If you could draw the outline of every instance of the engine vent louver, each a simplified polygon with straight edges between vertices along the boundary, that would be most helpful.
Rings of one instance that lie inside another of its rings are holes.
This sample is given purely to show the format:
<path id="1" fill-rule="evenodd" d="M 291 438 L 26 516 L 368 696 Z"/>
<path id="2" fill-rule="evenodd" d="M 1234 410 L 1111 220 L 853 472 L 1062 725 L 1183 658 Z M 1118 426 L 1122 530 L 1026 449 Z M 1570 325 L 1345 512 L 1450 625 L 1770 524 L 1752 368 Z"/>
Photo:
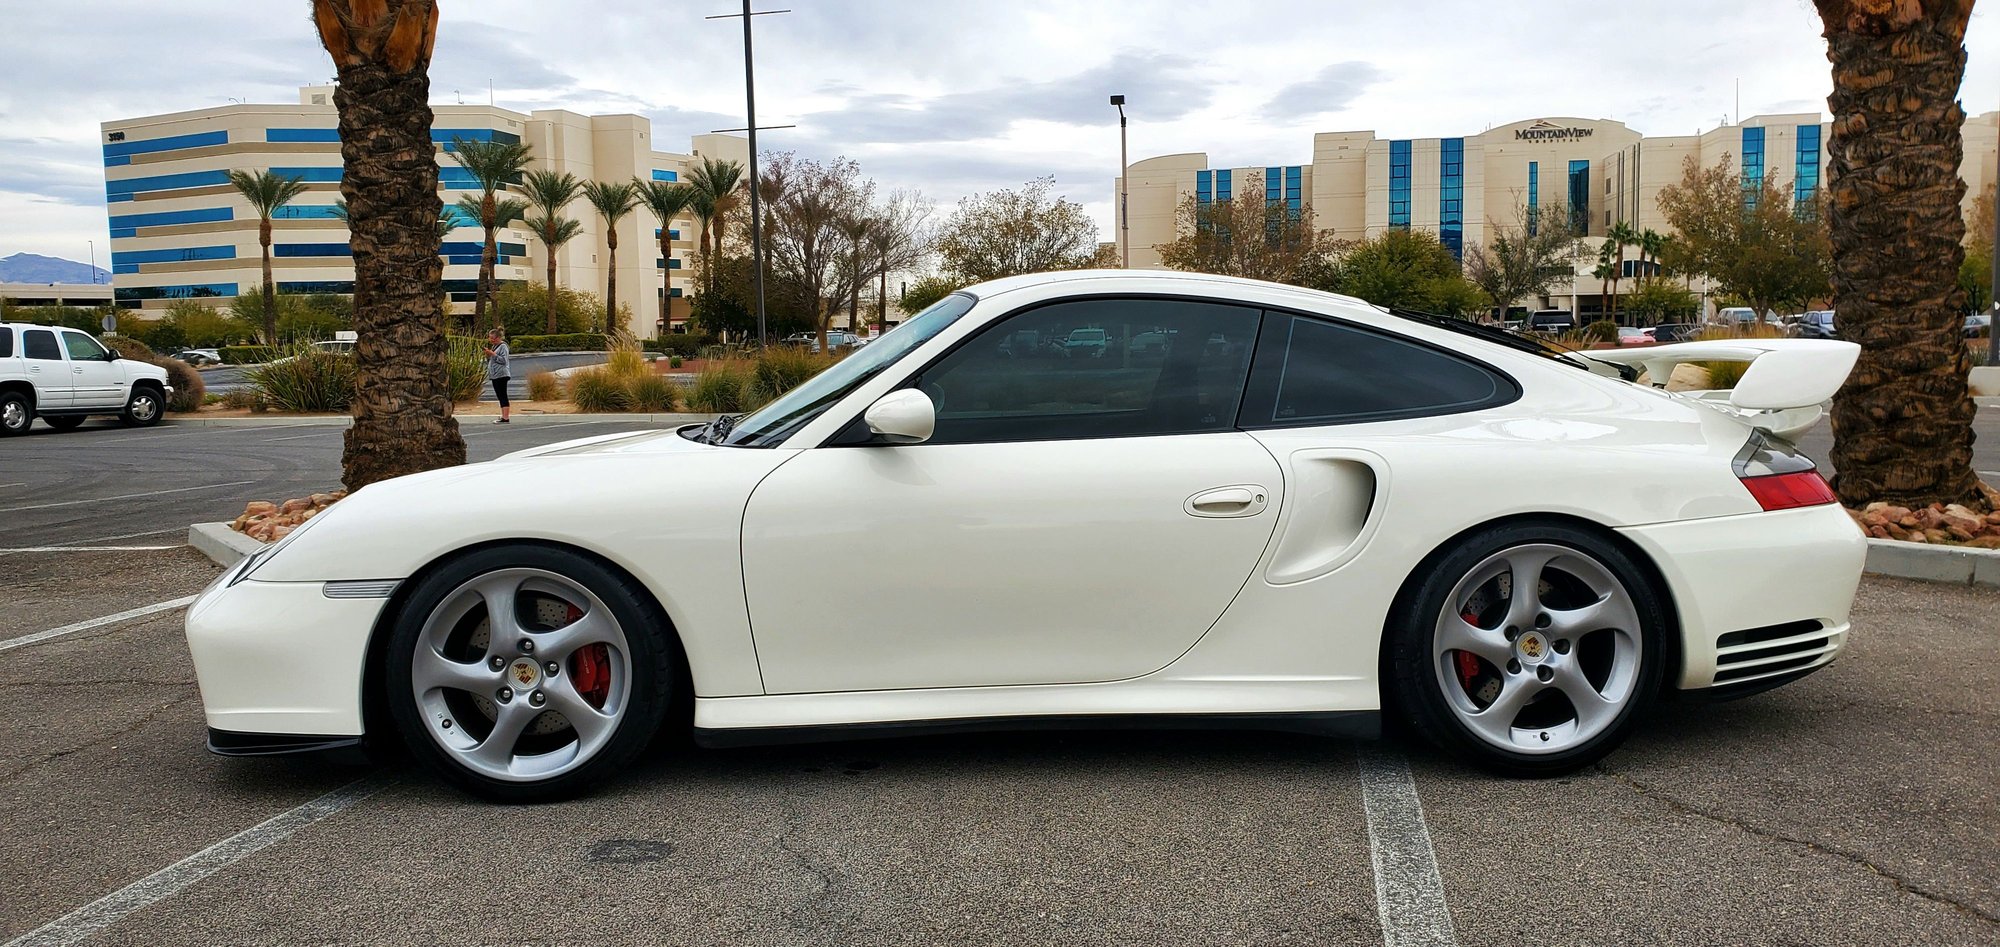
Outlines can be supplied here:
<path id="1" fill-rule="evenodd" d="M 1727 633 L 1717 639 L 1718 658 L 1714 684 L 1722 685 L 1780 673 L 1813 665 L 1834 648 L 1833 634 L 1819 621 L 1805 620 Z"/>

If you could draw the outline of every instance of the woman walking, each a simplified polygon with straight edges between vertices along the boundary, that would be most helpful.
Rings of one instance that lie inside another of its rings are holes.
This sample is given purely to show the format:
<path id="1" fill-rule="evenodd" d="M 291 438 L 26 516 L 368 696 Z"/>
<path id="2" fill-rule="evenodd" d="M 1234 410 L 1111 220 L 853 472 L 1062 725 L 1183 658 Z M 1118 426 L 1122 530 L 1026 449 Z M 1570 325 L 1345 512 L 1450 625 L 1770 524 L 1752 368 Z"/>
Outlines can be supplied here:
<path id="1" fill-rule="evenodd" d="M 503 337 L 502 329 L 497 326 L 489 330 L 485 352 L 486 361 L 485 374 L 492 384 L 500 407 L 500 416 L 495 423 L 510 423 L 510 403 L 508 393 L 508 385 L 510 378 L 510 367 L 509 348 Z"/>

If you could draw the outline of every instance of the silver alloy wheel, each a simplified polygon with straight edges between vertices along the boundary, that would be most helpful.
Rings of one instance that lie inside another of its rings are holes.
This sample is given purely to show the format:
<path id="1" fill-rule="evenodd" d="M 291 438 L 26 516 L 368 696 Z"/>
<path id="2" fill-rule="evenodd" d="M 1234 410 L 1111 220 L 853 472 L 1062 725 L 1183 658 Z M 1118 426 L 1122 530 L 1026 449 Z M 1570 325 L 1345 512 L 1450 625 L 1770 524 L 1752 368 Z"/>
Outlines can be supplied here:
<path id="1" fill-rule="evenodd" d="M 1453 588 L 1438 619 L 1432 643 L 1433 667 L 1442 693 L 1458 720 L 1481 740 L 1516 753 L 1545 754 L 1571 750 L 1601 734 L 1614 723 L 1636 693 L 1643 651 L 1638 612 L 1628 588 L 1606 565 L 1587 553 L 1561 544 L 1525 544 L 1495 552 L 1469 571 Z"/>
<path id="2" fill-rule="evenodd" d="M 27 425 L 27 408 L 23 402 L 17 399 L 10 399 L 0 404 L 0 425 L 10 430 L 21 430 Z"/>
<path id="3" fill-rule="evenodd" d="M 632 692 L 631 656 L 625 633 L 610 609 L 595 595 L 570 579 L 541 569 L 511 568 L 478 575 L 447 594 L 427 619 L 415 647 L 411 671 L 412 692 L 432 739 L 460 765 L 485 777 L 512 782 L 547 780 L 583 765 L 609 742 L 622 720 Z M 586 661 L 609 680 L 588 695 L 577 688 Z"/>
<path id="4" fill-rule="evenodd" d="M 159 402 L 157 396 L 146 390 L 134 395 L 128 409 L 133 419 L 143 423 L 152 421 L 159 414 Z"/>

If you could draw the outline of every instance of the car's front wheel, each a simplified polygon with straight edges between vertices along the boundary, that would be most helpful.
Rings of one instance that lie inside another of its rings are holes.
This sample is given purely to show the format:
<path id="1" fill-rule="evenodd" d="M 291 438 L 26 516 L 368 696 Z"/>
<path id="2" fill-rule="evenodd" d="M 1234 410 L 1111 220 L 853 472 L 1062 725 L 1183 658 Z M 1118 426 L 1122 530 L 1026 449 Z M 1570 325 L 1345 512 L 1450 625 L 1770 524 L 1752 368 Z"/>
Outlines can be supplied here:
<path id="1" fill-rule="evenodd" d="M 1668 624 L 1665 604 L 1631 556 L 1594 532 L 1558 524 L 1520 524 L 1493 528 L 1470 536 L 1441 558 L 1400 606 L 1387 653 L 1391 695 L 1403 716 L 1433 742 L 1493 770 L 1522 777 L 1560 775 L 1597 761 L 1621 743 L 1659 687 L 1662 674 L 1662 637 Z"/>
<path id="2" fill-rule="evenodd" d="M 509 802 L 543 801 L 575 795 L 624 765 L 655 736 L 670 701 L 675 653 L 662 619 L 642 589 L 589 557 L 567 550 L 536 546 L 481 549 L 424 578 L 402 608 L 389 644 L 387 672 L 390 712 L 407 747 L 453 782 L 483 796 Z"/>
<path id="3" fill-rule="evenodd" d="M 120 417 L 127 426 L 142 427 L 155 425 L 161 419 L 165 408 L 163 392 L 149 385 L 138 385 L 133 388 L 127 404 Z"/>

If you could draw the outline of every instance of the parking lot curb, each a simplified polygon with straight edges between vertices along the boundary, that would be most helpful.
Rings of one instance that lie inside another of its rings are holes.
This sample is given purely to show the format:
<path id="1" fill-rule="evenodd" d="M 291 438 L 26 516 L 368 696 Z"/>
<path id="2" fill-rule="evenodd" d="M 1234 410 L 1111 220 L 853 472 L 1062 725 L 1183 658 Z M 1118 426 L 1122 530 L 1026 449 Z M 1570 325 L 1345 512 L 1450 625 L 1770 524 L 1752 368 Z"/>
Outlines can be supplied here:
<path id="1" fill-rule="evenodd" d="M 2000 550 L 1992 550 L 1925 544 L 1870 538 L 1864 571 L 1874 574 L 1958 584 L 2000 587 Z"/>
<path id="2" fill-rule="evenodd" d="M 230 528 L 228 523 L 217 522 L 194 524 L 189 527 L 188 544 L 227 569 L 263 548 L 266 544 Z"/>

